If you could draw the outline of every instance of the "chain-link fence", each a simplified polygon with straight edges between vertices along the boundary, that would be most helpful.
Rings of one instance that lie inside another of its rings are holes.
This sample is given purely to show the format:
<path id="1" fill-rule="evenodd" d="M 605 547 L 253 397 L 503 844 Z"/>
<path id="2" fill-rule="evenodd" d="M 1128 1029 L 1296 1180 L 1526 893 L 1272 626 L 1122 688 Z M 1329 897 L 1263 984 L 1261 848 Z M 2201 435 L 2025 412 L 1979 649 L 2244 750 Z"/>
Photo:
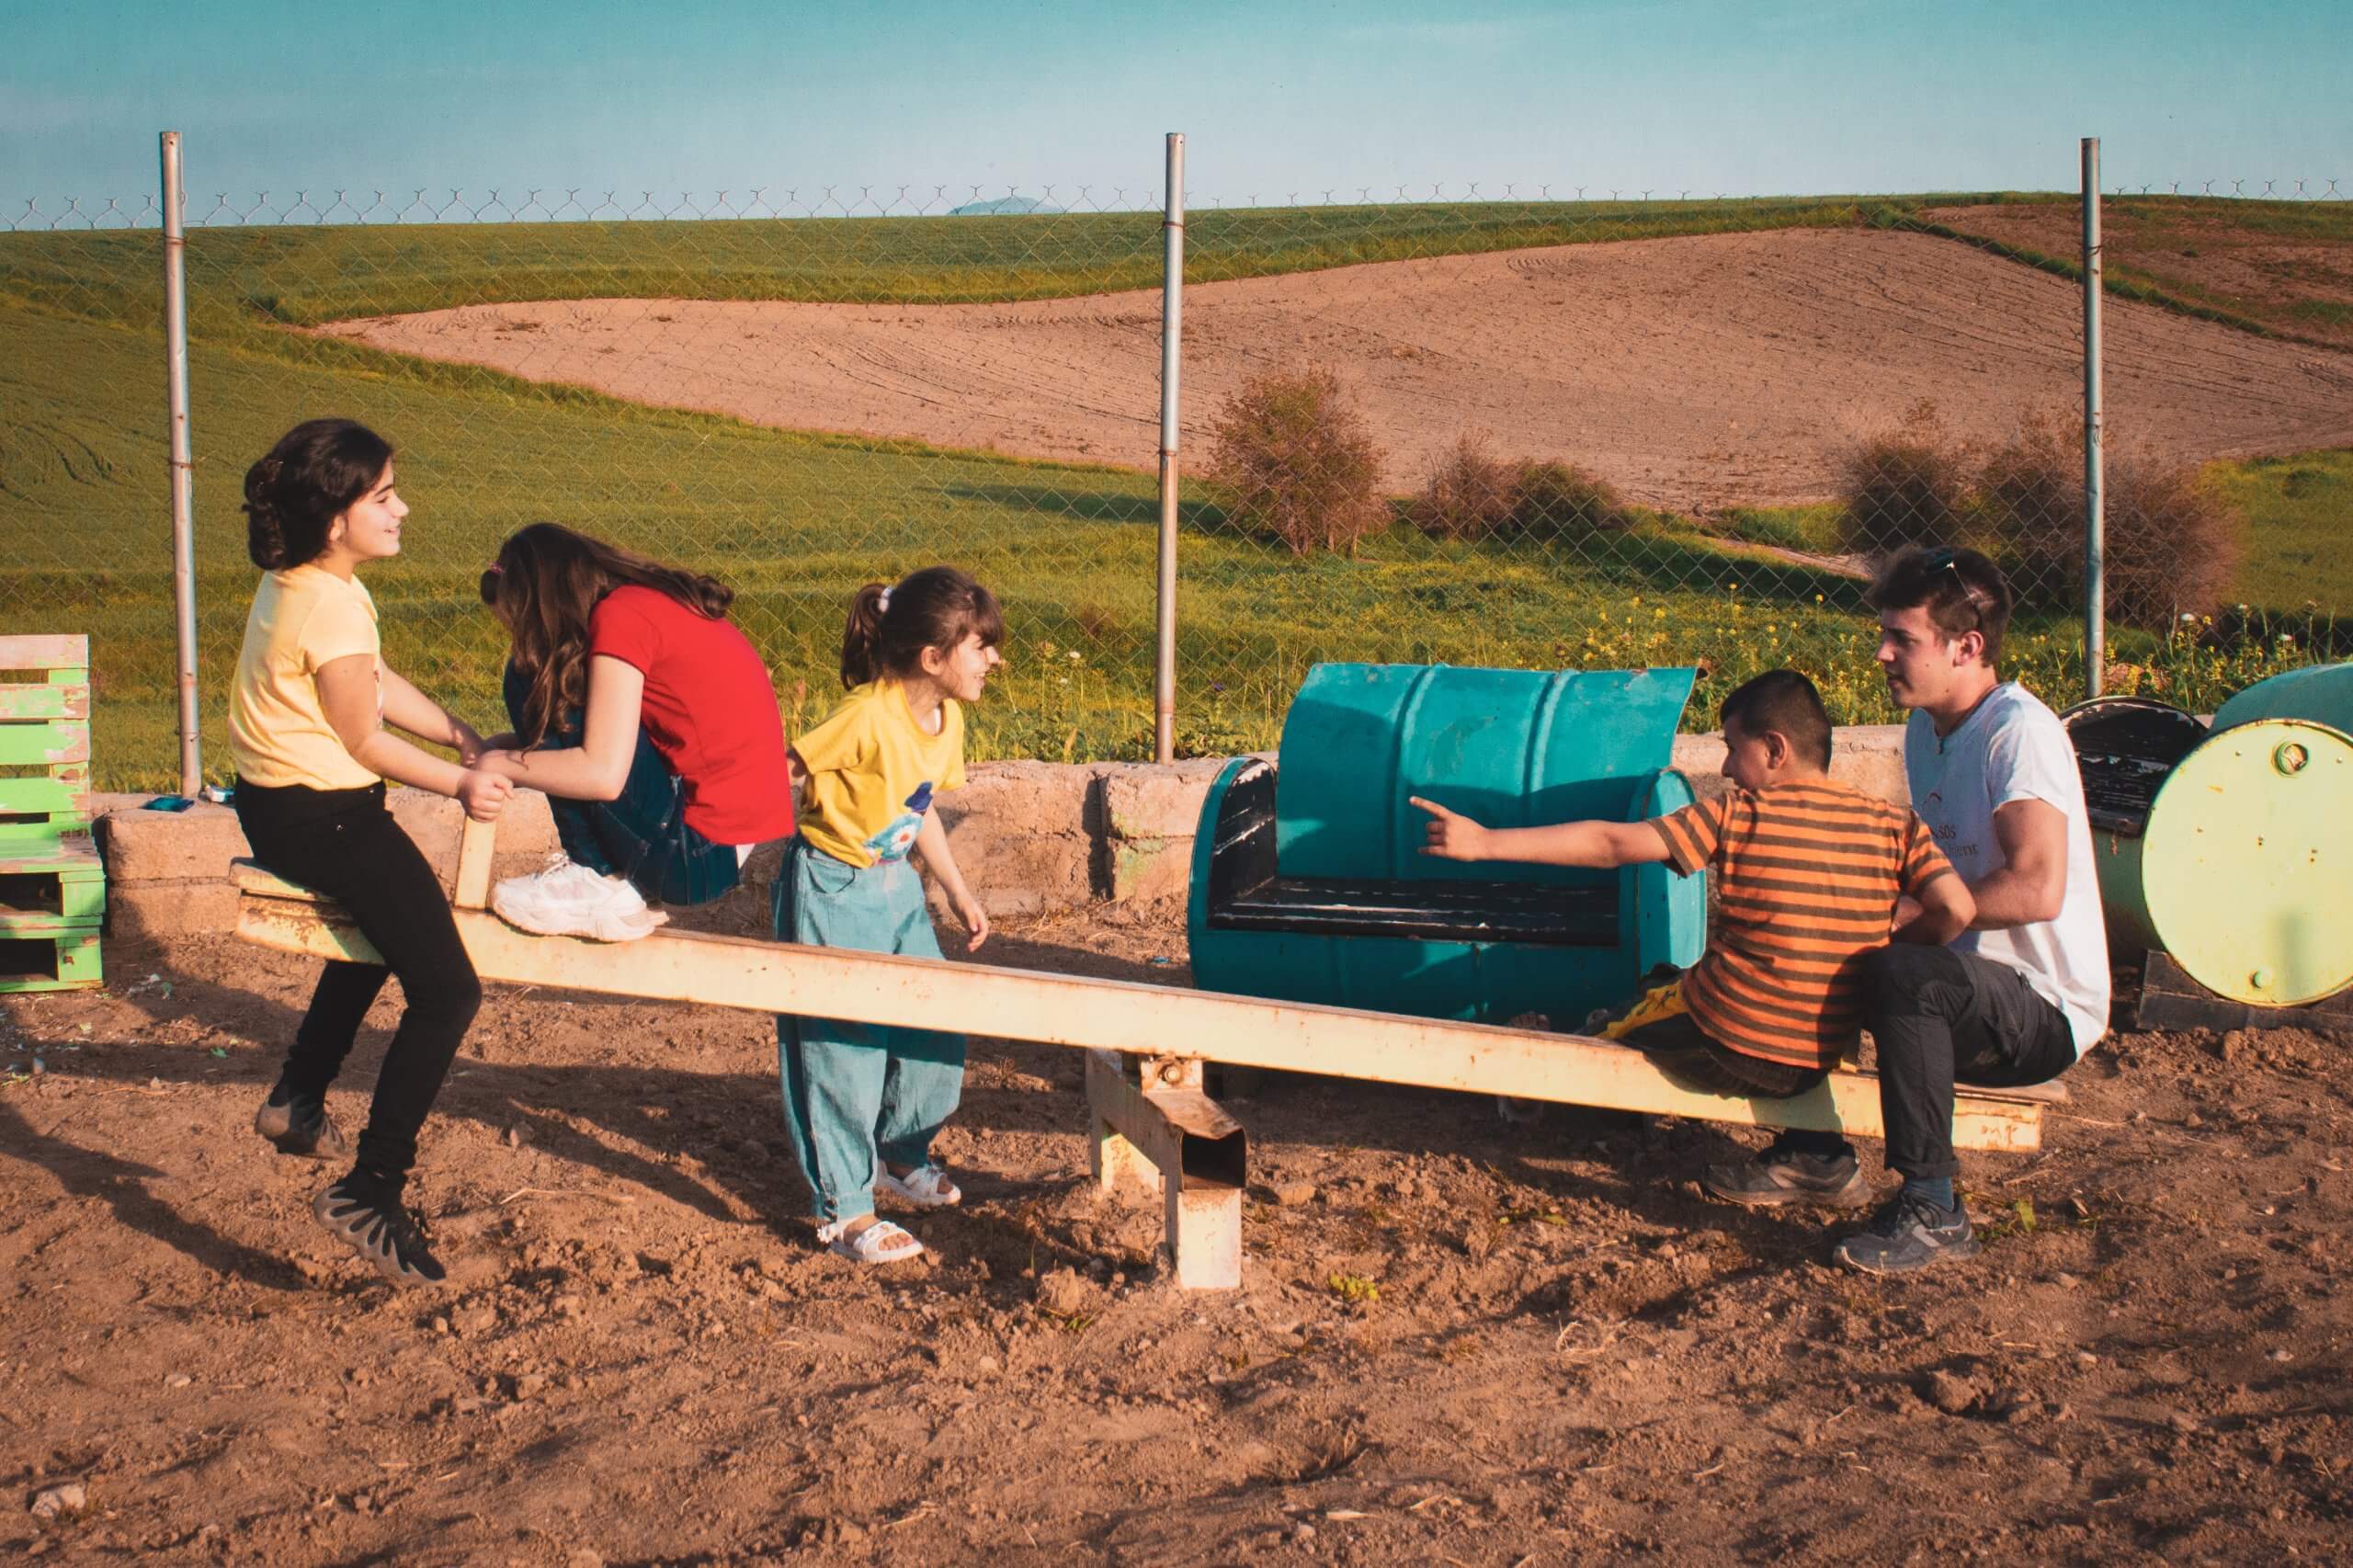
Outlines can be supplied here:
<path id="1" fill-rule="evenodd" d="M 1254 206 L 1188 198 L 1177 654 L 1177 747 L 1208 755 L 1270 744 L 1308 664 L 1336 658 L 1597 667 L 1694 662 L 1707 673 L 1692 724 L 1740 677 L 1784 663 L 1813 673 L 1842 722 L 1887 718 L 1861 597 L 1871 552 L 1907 540 L 1972 543 L 2000 556 L 2021 589 L 2010 663 L 2056 704 L 2082 692 L 2082 326 L 2074 195 L 1773 199 L 1475 187 L 1284 193 Z M 393 440 L 411 517 L 400 561 L 371 571 L 390 662 L 483 723 L 492 719 L 502 639 L 472 593 L 476 574 L 512 528 L 550 517 L 727 579 L 797 729 L 830 704 L 842 613 L 855 586 L 944 558 L 970 567 L 1007 603 L 1010 661 L 972 724 L 975 754 L 1079 759 L 1151 755 L 1163 223 L 1156 180 L 1130 188 L 804 187 L 681 199 L 588 191 L 190 199 L 187 255 L 201 692 L 209 776 L 228 770 L 219 718 L 253 585 L 238 506 L 244 467 L 298 419 L 346 412 Z M 2107 201 L 2110 682 L 2197 706 L 2284 660 L 2342 648 L 2353 477 L 2353 214 L 2342 200 L 2115 195 Z M 94 632 L 101 782 L 161 787 L 173 777 L 175 695 L 158 206 L 28 202 L 0 235 L 0 625 Z"/>

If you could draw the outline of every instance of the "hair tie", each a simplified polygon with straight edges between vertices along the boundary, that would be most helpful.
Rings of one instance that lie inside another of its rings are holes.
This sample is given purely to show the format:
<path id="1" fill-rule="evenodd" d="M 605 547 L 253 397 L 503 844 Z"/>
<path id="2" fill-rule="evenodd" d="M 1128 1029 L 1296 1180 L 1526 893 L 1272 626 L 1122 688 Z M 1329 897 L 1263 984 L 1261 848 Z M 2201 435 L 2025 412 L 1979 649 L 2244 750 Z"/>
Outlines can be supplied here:
<path id="1" fill-rule="evenodd" d="M 892 587 L 886 585 L 882 589 L 877 602 L 878 615 L 886 615 L 889 610 L 892 591 Z"/>

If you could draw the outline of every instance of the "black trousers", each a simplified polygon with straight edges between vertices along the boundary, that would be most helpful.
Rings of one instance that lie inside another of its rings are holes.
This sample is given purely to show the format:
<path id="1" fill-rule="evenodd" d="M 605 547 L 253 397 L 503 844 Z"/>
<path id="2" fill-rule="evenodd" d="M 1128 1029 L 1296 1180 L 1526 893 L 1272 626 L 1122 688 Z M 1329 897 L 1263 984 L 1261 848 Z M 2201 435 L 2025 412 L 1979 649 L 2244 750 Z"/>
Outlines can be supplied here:
<path id="1" fill-rule="evenodd" d="M 381 1067 L 369 1122 L 357 1142 L 357 1168 L 365 1177 L 398 1190 L 416 1157 L 416 1139 L 482 999 L 482 988 L 457 931 L 442 888 L 426 858 L 386 810 L 384 786 L 338 790 L 259 787 L 239 780 L 233 799 L 254 857 L 269 870 L 328 896 L 343 905 L 390 966 L 329 960 L 286 1059 L 282 1082 L 294 1093 L 321 1096 L 337 1074 L 372 1003 L 391 974 L 400 976 L 406 1006 Z"/>
<path id="2" fill-rule="evenodd" d="M 1958 1174 L 1949 1137 L 1956 1082 L 1992 1087 L 2040 1084 L 2057 1077 L 2077 1060 L 2071 1030 L 2063 1011 L 2033 991 L 2020 973 L 2006 964 L 1942 946 L 1895 943 L 1861 956 L 1864 1024 L 1875 1038 L 1888 1167 L 1912 1178 L 1933 1179 Z"/>

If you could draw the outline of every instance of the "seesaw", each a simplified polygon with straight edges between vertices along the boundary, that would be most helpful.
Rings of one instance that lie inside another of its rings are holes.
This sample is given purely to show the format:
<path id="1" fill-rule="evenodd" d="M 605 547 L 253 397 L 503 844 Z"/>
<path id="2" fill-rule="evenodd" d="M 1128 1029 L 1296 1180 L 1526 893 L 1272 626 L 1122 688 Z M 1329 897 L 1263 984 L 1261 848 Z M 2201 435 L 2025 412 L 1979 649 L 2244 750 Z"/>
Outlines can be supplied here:
<path id="1" fill-rule="evenodd" d="M 1841 1130 L 1852 1136 L 1881 1137 L 1877 1081 L 1870 1074 L 1843 1070 L 1804 1096 L 1773 1101 L 1715 1096 L 1683 1087 L 1634 1051 L 1596 1039 L 957 962 L 935 961 L 693 933 L 662 933 L 623 945 L 526 935 L 487 910 L 494 829 L 468 821 L 462 833 L 452 898 L 457 926 L 483 979 L 619 995 L 903 1026 L 934 1027 L 1085 1051 L 1092 1176 L 1108 1191 L 1130 1176 L 1160 1181 L 1176 1278 L 1187 1289 L 1229 1289 L 1241 1284 L 1241 1201 L 1247 1176 L 1246 1132 L 1203 1088 L 1204 1062 L 1761 1126 Z M 241 938 L 272 949 L 322 958 L 381 963 L 381 958 L 335 903 L 242 859 L 234 864 Z M 2049 1088 L 1963 1091 L 1955 1102 L 1955 1146 L 2017 1153 L 2039 1149 L 2041 1107 L 2064 1094 Z"/>

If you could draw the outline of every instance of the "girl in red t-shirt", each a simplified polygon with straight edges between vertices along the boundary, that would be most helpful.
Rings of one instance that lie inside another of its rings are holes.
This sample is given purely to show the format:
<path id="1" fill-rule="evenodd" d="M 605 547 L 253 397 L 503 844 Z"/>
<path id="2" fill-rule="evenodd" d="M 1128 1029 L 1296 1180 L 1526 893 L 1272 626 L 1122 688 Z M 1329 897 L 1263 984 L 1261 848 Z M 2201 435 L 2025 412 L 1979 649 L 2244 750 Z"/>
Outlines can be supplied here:
<path id="1" fill-rule="evenodd" d="M 733 591 L 712 578 L 655 562 L 549 522 L 512 534 L 481 581 L 481 595 L 514 640 L 504 687 L 513 733 L 494 738 L 483 765 L 548 795 L 562 849 L 540 872 L 497 883 L 491 905 L 506 921 L 530 932 L 617 941 L 643 937 L 667 917 L 647 903 L 705 903 L 734 888 L 752 846 L 791 835 L 794 825 L 779 704 L 765 664 L 744 633 L 725 619 Z"/>

